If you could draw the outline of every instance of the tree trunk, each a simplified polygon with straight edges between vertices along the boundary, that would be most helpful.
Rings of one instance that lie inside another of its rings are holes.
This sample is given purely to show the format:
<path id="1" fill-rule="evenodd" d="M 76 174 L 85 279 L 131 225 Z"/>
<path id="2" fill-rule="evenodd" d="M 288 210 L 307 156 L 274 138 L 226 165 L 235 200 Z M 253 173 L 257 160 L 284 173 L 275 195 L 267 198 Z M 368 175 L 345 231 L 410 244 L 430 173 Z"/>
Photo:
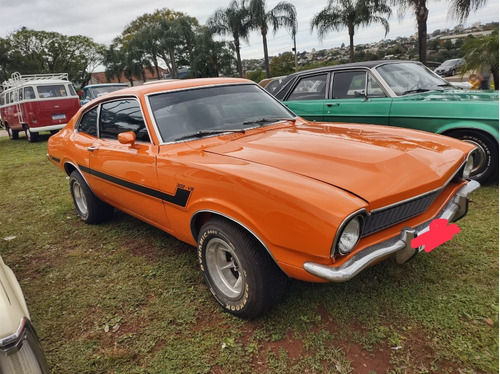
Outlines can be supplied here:
<path id="1" fill-rule="evenodd" d="M 270 78 L 271 77 L 269 63 L 268 49 L 267 42 L 267 28 L 263 27 L 261 30 L 262 37 L 264 50 L 264 62 L 266 74 L 266 78 Z"/>
<path id="2" fill-rule="evenodd" d="M 240 47 L 239 39 L 236 37 L 234 37 L 234 43 L 236 51 L 237 61 L 237 67 L 238 73 L 240 77 L 243 77 L 242 64 L 241 58 Z"/>
<path id="3" fill-rule="evenodd" d="M 349 31 L 350 49 L 350 61 L 353 62 L 354 62 L 354 26 L 349 26 Z"/>
<path id="4" fill-rule="evenodd" d="M 426 7 L 426 0 L 417 0 L 415 6 L 415 11 L 417 20 L 418 34 L 418 38 L 419 60 L 424 64 L 426 63 L 427 47 L 426 49 L 427 39 L 427 22 L 429 10 Z"/>

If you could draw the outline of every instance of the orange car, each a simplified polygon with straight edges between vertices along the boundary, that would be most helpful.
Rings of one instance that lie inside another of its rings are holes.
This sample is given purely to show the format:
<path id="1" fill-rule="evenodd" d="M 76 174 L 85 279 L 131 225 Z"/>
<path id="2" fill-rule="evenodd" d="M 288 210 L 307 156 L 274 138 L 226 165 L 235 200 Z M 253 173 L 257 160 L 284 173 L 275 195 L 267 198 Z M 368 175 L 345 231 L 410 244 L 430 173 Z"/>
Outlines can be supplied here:
<path id="1" fill-rule="evenodd" d="M 83 107 L 62 131 L 48 139 L 48 158 L 69 176 L 70 189 L 77 212 L 86 223 L 94 224 L 109 219 L 116 208 L 147 222 L 198 248 L 199 263 L 209 289 L 224 310 L 241 317 L 254 319 L 275 304 L 290 277 L 311 282 L 339 282 L 348 280 L 367 267 L 394 254 L 402 264 L 424 248 L 411 247 L 411 239 L 429 230 L 430 221 L 442 217 L 453 223 L 467 213 L 468 193 L 479 187 L 478 183 L 467 179 L 472 168 L 472 145 L 451 138 L 413 130 L 379 126 L 308 122 L 296 116 L 255 83 L 242 79 L 216 78 L 177 81 L 127 88 L 101 97 Z"/>

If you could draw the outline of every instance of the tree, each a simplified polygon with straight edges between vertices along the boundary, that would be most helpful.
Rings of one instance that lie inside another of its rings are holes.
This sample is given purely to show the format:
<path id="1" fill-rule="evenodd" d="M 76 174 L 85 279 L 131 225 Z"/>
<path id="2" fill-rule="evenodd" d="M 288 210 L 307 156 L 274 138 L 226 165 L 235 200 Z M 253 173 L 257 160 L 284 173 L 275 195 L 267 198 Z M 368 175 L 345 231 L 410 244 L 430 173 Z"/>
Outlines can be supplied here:
<path id="1" fill-rule="evenodd" d="M 285 27 L 291 31 L 293 40 L 295 40 L 297 29 L 297 18 L 295 6 L 293 4 L 283 1 L 278 3 L 275 7 L 268 11 L 266 11 L 266 7 L 265 0 L 251 0 L 249 6 L 252 22 L 252 28 L 255 29 L 260 30 L 262 37 L 264 52 L 264 63 L 267 78 L 271 77 L 269 65 L 269 59 L 267 41 L 267 34 L 269 29 L 269 25 L 271 25 L 273 33 L 276 33 L 280 27 Z"/>
<path id="2" fill-rule="evenodd" d="M 8 45 L 8 53 L 2 56 L 3 73 L 9 77 L 16 70 L 22 74 L 36 74 L 65 72 L 73 83 L 84 84 L 89 78 L 93 70 L 101 64 L 105 47 L 84 36 L 79 35 L 73 36 L 68 36 L 54 32 L 38 31 L 24 28 L 8 36 L 8 42 L 2 41 L 2 48 Z"/>
<path id="3" fill-rule="evenodd" d="M 222 71 L 227 75 L 232 75 L 231 66 L 234 59 L 233 51 L 228 48 L 225 42 L 214 41 L 211 28 L 205 26 L 198 28 L 196 35 L 196 40 L 191 66 L 192 75 L 195 77 L 218 77 Z"/>
<path id="4" fill-rule="evenodd" d="M 483 72 L 487 71 L 492 73 L 495 89 L 499 90 L 499 35 L 498 28 L 489 35 L 473 38 L 468 38 L 464 43 L 461 49 L 464 55 L 464 59 L 466 60 L 466 64 L 463 69 L 463 71 L 476 71 Z"/>
<path id="5" fill-rule="evenodd" d="M 451 0 L 451 4 L 449 9 L 449 13 L 453 18 L 458 19 L 459 22 L 463 22 L 467 19 L 471 12 L 478 10 L 482 6 L 488 1 L 486 0 Z"/>
<path id="6" fill-rule="evenodd" d="M 213 32 L 222 35 L 230 34 L 233 38 L 234 48 L 236 53 L 237 67 L 238 73 L 241 78 L 243 75 L 240 48 L 240 39 L 248 42 L 248 38 L 251 24 L 250 23 L 250 14 L 248 8 L 246 7 L 245 0 L 241 0 L 239 4 L 237 0 L 233 0 L 227 8 L 220 8 L 208 19 L 207 24 Z"/>
<path id="7" fill-rule="evenodd" d="M 294 55 L 290 52 L 285 52 L 278 56 L 271 59 L 270 64 L 270 70 L 273 77 L 282 76 L 290 74 L 295 71 L 294 64 Z"/>
<path id="8" fill-rule="evenodd" d="M 109 81 L 116 77 L 121 84 L 121 78 L 124 71 L 124 55 L 121 50 L 117 48 L 113 43 L 109 48 L 105 50 L 104 55 L 103 64 L 105 67 L 105 75 L 107 80 Z"/>
<path id="9" fill-rule="evenodd" d="M 389 28 L 389 24 L 384 15 L 390 16 L 392 12 L 389 6 L 383 0 L 379 1 L 375 0 L 329 0 L 327 7 L 314 16 L 311 22 L 311 30 L 317 27 L 320 40 L 330 31 L 339 31 L 347 27 L 350 41 L 350 60 L 354 62 L 354 37 L 356 29 L 362 26 L 367 26 L 373 23 L 381 23 L 385 30 L 385 35 L 387 35 Z"/>

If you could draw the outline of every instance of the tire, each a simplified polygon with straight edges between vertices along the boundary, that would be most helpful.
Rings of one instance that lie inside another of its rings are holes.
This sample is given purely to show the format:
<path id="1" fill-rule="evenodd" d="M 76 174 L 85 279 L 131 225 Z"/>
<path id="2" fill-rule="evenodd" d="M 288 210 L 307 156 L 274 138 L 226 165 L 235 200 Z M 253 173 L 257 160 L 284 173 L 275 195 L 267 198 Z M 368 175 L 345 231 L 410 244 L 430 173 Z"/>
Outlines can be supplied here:
<path id="1" fill-rule="evenodd" d="M 32 132 L 27 125 L 26 127 L 25 125 L 24 130 L 25 134 L 28 141 L 31 143 L 35 142 L 39 140 L 39 134 L 36 132 Z"/>
<path id="2" fill-rule="evenodd" d="M 498 162 L 498 143 L 490 136 L 484 133 L 464 130 L 460 130 L 447 134 L 448 135 L 472 144 L 476 146 L 479 150 L 473 155 L 475 158 L 475 165 L 476 165 L 471 174 L 471 178 L 483 184 L 491 180 L 497 176 L 499 167 Z"/>
<path id="3" fill-rule="evenodd" d="M 6 124 L 5 128 L 10 139 L 13 140 L 17 140 L 19 137 L 19 131 L 17 130 L 13 130 L 7 125 Z"/>
<path id="4" fill-rule="evenodd" d="M 88 224 L 97 224 L 108 220 L 113 216 L 114 208 L 100 200 L 90 189 L 85 181 L 78 171 L 73 171 L 70 176 L 70 189 L 72 197 L 77 213 L 84 222 Z"/>
<path id="5" fill-rule="evenodd" d="M 216 300 L 225 311 L 241 318 L 254 319 L 260 316 L 270 308 L 276 304 L 285 290 L 288 278 L 281 270 L 259 242 L 255 238 L 231 221 L 217 217 L 209 220 L 202 227 L 198 239 L 198 256 L 200 265 L 205 281 Z"/>

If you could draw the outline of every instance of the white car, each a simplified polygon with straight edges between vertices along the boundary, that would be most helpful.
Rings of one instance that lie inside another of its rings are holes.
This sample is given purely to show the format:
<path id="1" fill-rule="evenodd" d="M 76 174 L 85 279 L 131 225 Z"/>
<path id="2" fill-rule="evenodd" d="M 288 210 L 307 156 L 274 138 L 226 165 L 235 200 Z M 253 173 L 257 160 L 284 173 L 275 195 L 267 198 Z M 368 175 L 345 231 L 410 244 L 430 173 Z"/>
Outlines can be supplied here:
<path id="1" fill-rule="evenodd" d="M 0 256 L 0 373 L 9 374 L 49 374 L 49 369 L 36 332 L 30 320 L 30 316 L 27 307 L 21 288 L 14 274 L 10 268 L 6 266 Z"/>

